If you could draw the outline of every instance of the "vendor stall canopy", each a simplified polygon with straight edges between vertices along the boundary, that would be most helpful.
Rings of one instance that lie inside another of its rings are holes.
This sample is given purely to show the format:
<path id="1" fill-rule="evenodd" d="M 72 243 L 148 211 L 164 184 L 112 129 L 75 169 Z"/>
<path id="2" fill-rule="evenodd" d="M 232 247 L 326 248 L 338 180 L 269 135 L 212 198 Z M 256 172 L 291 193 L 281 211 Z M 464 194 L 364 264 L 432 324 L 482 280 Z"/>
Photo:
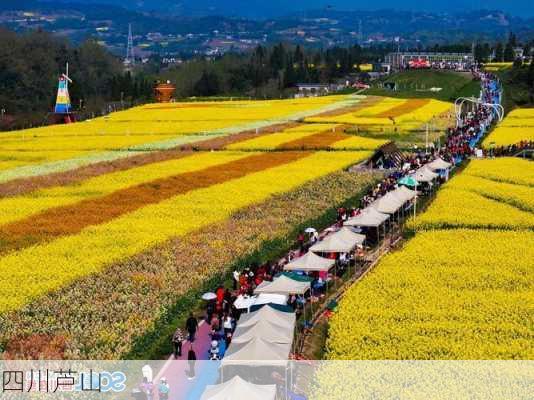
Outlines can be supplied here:
<path id="1" fill-rule="evenodd" d="M 258 385 L 250 383 L 235 375 L 235 377 L 224 383 L 217 385 L 208 385 L 202 395 L 201 400 L 218 400 L 239 399 L 244 397 L 248 400 L 274 400 L 276 396 L 276 385 Z"/>
<path id="2" fill-rule="evenodd" d="M 268 320 L 262 320 L 251 326 L 242 327 L 238 325 L 232 337 L 232 345 L 248 342 L 255 338 L 261 338 L 270 343 L 293 343 L 294 327 L 278 325 Z"/>
<path id="3" fill-rule="evenodd" d="M 450 168 L 452 165 L 453 164 L 449 163 L 438 157 L 438 158 L 427 164 L 428 168 L 435 171 L 436 170 L 442 170 Z"/>
<path id="4" fill-rule="evenodd" d="M 279 276 L 281 277 L 276 278 L 271 282 L 267 281 L 263 281 L 254 291 L 255 294 L 265 293 L 290 295 L 293 294 L 303 294 L 307 292 L 310 288 L 310 282 L 306 282 L 298 281 L 292 279 L 284 275 Z"/>
<path id="5" fill-rule="evenodd" d="M 232 343 L 228 349 L 221 363 L 222 367 L 230 365 L 269 366 L 285 366 L 288 362 L 292 344 L 290 343 L 271 343 L 261 338 L 255 337 L 247 342 L 239 344 Z"/>
<path id="6" fill-rule="evenodd" d="M 410 176 L 412 176 L 419 182 L 430 182 L 437 178 L 439 175 L 433 172 L 429 167 L 425 166 L 419 168 L 415 173 Z"/>
<path id="7" fill-rule="evenodd" d="M 363 209 L 360 214 L 355 217 L 351 218 L 344 223 L 345 226 L 370 227 L 377 227 L 381 225 L 389 219 L 389 215 L 382 213 L 378 211 L 373 207 L 368 207 Z"/>
<path id="8" fill-rule="evenodd" d="M 251 313 L 247 314 L 241 316 L 238 322 L 238 327 L 246 327 L 254 325 L 259 322 L 263 320 L 267 320 L 274 324 L 287 327 L 294 327 L 296 322 L 296 318 L 295 313 L 291 312 L 278 311 L 269 305 L 266 305 L 259 310 Z"/>
<path id="9" fill-rule="evenodd" d="M 293 271 L 295 270 L 307 272 L 327 271 L 331 269 L 335 264 L 334 260 L 324 258 L 317 255 L 310 251 L 303 256 L 296 259 L 292 261 L 284 266 L 284 270 L 289 271 Z"/>
<path id="10" fill-rule="evenodd" d="M 358 245 L 363 243 L 365 239 L 364 235 L 357 234 L 351 231 L 347 227 L 327 236 L 321 241 L 317 243 L 310 248 L 310 251 L 317 253 L 347 253 L 353 250 Z"/>
<path id="11" fill-rule="evenodd" d="M 404 205 L 406 201 L 393 194 L 393 192 L 388 192 L 388 193 L 374 201 L 371 205 L 371 207 L 374 207 L 378 212 L 386 214 L 393 214 L 397 212 Z"/>

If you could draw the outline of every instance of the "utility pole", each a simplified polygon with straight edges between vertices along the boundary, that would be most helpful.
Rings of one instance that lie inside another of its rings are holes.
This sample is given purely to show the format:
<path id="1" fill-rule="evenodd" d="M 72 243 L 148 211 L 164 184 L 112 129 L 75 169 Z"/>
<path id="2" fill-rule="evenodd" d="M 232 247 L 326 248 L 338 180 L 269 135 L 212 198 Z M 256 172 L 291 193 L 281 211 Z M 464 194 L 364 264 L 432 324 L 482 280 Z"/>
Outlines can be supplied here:
<path id="1" fill-rule="evenodd" d="M 427 156 L 428 152 L 428 147 L 429 131 L 429 125 L 427 122 L 426 127 L 426 132 L 425 149 L 425 153 Z"/>

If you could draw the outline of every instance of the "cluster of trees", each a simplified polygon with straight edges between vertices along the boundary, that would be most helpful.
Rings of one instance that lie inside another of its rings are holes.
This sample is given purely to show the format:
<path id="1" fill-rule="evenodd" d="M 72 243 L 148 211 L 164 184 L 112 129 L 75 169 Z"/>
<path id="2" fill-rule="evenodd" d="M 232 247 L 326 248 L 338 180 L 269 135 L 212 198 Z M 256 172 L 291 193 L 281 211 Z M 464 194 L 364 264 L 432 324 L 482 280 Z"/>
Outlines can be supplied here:
<path id="1" fill-rule="evenodd" d="M 0 28 L 0 108 L 4 110 L 4 118 L 0 122 L 2 126 L 18 127 L 42 123 L 47 114 L 53 110 L 57 88 L 58 77 L 65 72 L 65 64 L 69 62 L 69 74 L 74 83 L 69 88 L 73 107 L 76 111 L 87 112 L 98 112 L 105 108 L 106 102 L 125 100 L 145 99 L 152 95 L 152 84 L 142 75 L 134 77 L 124 72 L 122 63 L 94 40 L 89 40 L 76 47 L 43 31 L 35 31 L 23 34 L 19 34 Z"/>
<path id="2" fill-rule="evenodd" d="M 508 40 L 504 44 L 500 41 L 492 45 L 488 43 L 477 43 L 474 50 L 475 59 L 479 62 L 487 62 L 491 61 L 498 62 L 514 62 L 516 59 L 515 48 L 522 48 L 525 55 L 529 55 L 534 48 L 534 41 L 526 42 L 523 44 L 519 43 L 516 35 L 512 33 L 508 36 Z"/>
<path id="3" fill-rule="evenodd" d="M 534 58 L 529 64 L 523 63 L 519 60 L 515 62 L 512 68 L 503 71 L 499 74 L 501 79 L 504 83 L 504 87 L 506 92 L 504 97 L 506 109 L 510 109 L 516 106 L 534 106 Z"/>
<path id="4" fill-rule="evenodd" d="M 283 94 L 297 83 L 330 83 L 351 73 L 359 73 L 359 65 L 381 58 L 388 50 L 383 47 L 379 50 L 374 48 L 364 49 L 357 45 L 347 48 L 336 47 L 325 50 L 313 50 L 305 49 L 300 46 L 289 46 L 282 43 L 270 48 L 259 46 L 251 53 L 243 54 L 227 54 L 213 60 L 206 60 L 202 59 L 189 61 L 183 65 L 164 72 L 161 79 L 168 79 L 176 83 L 178 97 L 222 95 L 246 95 L 258 97 L 277 97 Z"/>

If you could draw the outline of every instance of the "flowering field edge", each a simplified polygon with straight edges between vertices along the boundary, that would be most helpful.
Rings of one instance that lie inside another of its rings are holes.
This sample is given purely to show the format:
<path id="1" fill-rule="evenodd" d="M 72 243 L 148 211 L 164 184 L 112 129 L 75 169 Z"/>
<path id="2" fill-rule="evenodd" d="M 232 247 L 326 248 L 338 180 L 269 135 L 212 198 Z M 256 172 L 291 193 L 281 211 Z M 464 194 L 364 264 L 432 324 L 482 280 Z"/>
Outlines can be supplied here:
<path id="1" fill-rule="evenodd" d="M 131 351 L 121 355 L 120 359 L 158 359 L 172 351 L 170 343 L 170 339 L 176 327 L 182 325 L 188 312 L 193 308 L 203 306 L 198 297 L 203 293 L 210 290 L 224 282 L 230 284 L 232 278 L 231 273 L 235 270 L 241 270 L 254 263 L 260 264 L 274 260 L 286 253 L 294 246 L 294 238 L 306 227 L 311 226 L 321 229 L 326 228 L 335 218 L 338 207 L 348 207 L 359 202 L 360 198 L 366 193 L 371 185 L 368 185 L 341 203 L 333 206 L 317 217 L 305 221 L 295 226 L 289 234 L 263 242 L 257 250 L 241 257 L 198 287 L 191 290 L 180 298 L 177 302 L 167 309 L 166 313 L 157 321 L 152 329 L 144 335 L 136 340 Z"/>

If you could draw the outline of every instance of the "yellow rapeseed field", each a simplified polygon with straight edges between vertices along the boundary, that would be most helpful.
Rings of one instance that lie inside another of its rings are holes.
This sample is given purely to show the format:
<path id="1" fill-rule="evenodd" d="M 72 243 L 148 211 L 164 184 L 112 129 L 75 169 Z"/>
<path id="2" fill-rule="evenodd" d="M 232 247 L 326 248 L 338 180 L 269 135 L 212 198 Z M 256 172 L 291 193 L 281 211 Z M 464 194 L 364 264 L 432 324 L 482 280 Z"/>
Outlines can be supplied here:
<path id="1" fill-rule="evenodd" d="M 306 139 L 312 136 L 323 135 L 327 136 L 332 133 L 344 131 L 344 125 L 312 123 L 313 124 L 305 124 L 275 133 L 254 138 L 227 146 L 227 150 L 266 151 L 270 151 L 279 148 L 283 148 L 290 149 L 289 143 L 298 140 L 299 144 L 295 148 L 304 147 L 320 150 L 374 150 L 388 141 L 382 140 L 351 135 L 346 138 L 335 142 L 326 146 L 316 148 L 316 146 L 310 138 L 309 147 L 306 146 Z"/>
<path id="2" fill-rule="evenodd" d="M 509 113 L 496 129 L 492 131 L 488 137 L 487 136 L 482 145 L 487 148 L 494 145 L 497 146 L 504 146 L 517 144 L 523 141 L 534 141 L 534 108 L 529 109 L 516 109 Z"/>
<path id="3" fill-rule="evenodd" d="M 466 174 L 493 180 L 499 182 L 505 182 L 514 184 L 530 186 L 534 187 L 534 169 L 532 166 L 532 162 L 524 159 L 513 157 L 502 157 L 494 159 L 478 160 L 471 161 L 463 173 Z"/>
<path id="4" fill-rule="evenodd" d="M 328 359 L 368 359 L 532 359 L 534 352 L 532 345 L 532 321 L 531 317 L 534 246 L 534 231 L 461 230 L 419 232 L 402 250 L 389 255 L 361 282 L 349 289 L 331 321 Z"/>
<path id="5" fill-rule="evenodd" d="M 4 273 L 0 277 L 0 313 L 18 308 L 41 295 L 65 285 L 80 277 L 100 271 L 108 265 L 144 251 L 173 237 L 179 237 L 213 223 L 222 221 L 241 208 L 261 201 L 273 195 L 289 191 L 305 183 L 344 168 L 368 157 L 371 152 L 317 152 L 293 162 L 201 189 L 195 190 L 142 208 L 100 225 L 88 227 L 78 234 L 59 238 L 52 241 L 10 253 L 0 258 L 0 267 Z M 204 276 L 204 271 L 198 270 L 199 276 Z"/>
<path id="6" fill-rule="evenodd" d="M 485 63 L 483 68 L 487 71 L 492 72 L 496 72 L 511 68 L 513 64 L 512 62 L 493 62 L 489 63 Z"/>
<path id="7" fill-rule="evenodd" d="M 530 212 L 534 204 L 534 188 L 516 183 L 529 183 L 529 175 L 534 182 L 534 170 L 532 162 L 514 158 L 499 158 L 494 160 L 473 160 L 463 172 L 449 181 L 439 192 L 437 196 L 425 212 L 408 224 L 415 229 L 431 229 L 449 227 L 489 228 L 524 229 L 534 228 L 534 213 Z"/>
<path id="8" fill-rule="evenodd" d="M 508 113 L 504 120 L 500 124 L 500 126 L 527 127 L 531 127 L 534 126 L 534 108 L 517 108 Z"/>
<path id="9" fill-rule="evenodd" d="M 233 152 L 204 152 L 173 160 L 154 163 L 113 173 L 101 175 L 75 184 L 39 190 L 28 194 L 0 199 L 0 225 L 10 223 L 48 209 L 77 203 L 81 201 L 101 197 L 122 189 L 132 186 L 188 172 L 197 171 L 213 166 L 219 165 L 252 155 L 247 153 Z"/>
<path id="10" fill-rule="evenodd" d="M 310 98 L 284 100 L 250 101 L 198 102 L 145 105 L 92 120 L 66 125 L 56 125 L 10 132 L 3 134 L 0 141 L 0 171 L 9 169 L 70 159 L 75 157 L 94 156 L 96 161 L 100 160 L 98 156 L 103 152 L 134 149 L 139 150 L 147 150 L 170 147 L 208 138 L 213 134 L 229 134 L 244 130 L 301 117 L 320 112 L 331 107 L 344 106 L 348 100 L 352 104 L 359 99 L 344 96 L 325 96 Z"/>
<path id="11" fill-rule="evenodd" d="M 531 161 L 514 158 L 499 158 L 488 160 L 474 160 L 440 190 L 426 211 L 410 222 L 409 226 L 417 229 L 415 237 L 409 240 L 403 249 L 387 255 L 368 276 L 347 291 L 331 321 L 328 349 L 328 359 L 424 359 L 532 359 L 534 352 L 532 345 L 532 292 L 534 249 L 534 169 Z"/>
<path id="12" fill-rule="evenodd" d="M 302 139 L 326 131 L 340 130 L 342 127 L 335 124 L 304 124 L 296 127 L 289 128 L 272 134 L 262 136 L 233 144 L 226 147 L 229 150 L 272 150 L 284 144 L 298 139 Z"/>
<path id="13" fill-rule="evenodd" d="M 519 209 L 502 201 L 495 200 L 472 191 L 451 187 L 446 187 L 441 190 L 436 198 L 424 213 L 416 218 L 415 222 L 411 221 L 408 225 L 415 229 L 435 229 L 456 227 L 517 229 L 515 228 L 534 229 L 534 214 Z"/>
<path id="14" fill-rule="evenodd" d="M 482 146 L 487 148 L 493 145 L 498 146 L 504 146 L 518 144 L 523 141 L 534 141 L 534 126 L 524 127 L 516 127 L 500 126 L 493 131 L 483 142 Z"/>
<path id="15" fill-rule="evenodd" d="M 392 109 L 406 105 L 409 100 L 392 98 L 386 98 L 372 106 L 364 108 L 355 112 L 335 116 L 317 117 L 311 117 L 306 119 L 306 121 L 313 122 L 332 123 L 356 125 L 361 129 L 370 131 L 383 130 L 396 130 L 402 132 L 420 129 L 425 123 L 434 119 L 447 112 L 452 110 L 452 104 L 445 102 L 432 99 L 422 106 L 409 110 L 409 107 L 399 115 L 389 117 L 386 114 Z"/>

